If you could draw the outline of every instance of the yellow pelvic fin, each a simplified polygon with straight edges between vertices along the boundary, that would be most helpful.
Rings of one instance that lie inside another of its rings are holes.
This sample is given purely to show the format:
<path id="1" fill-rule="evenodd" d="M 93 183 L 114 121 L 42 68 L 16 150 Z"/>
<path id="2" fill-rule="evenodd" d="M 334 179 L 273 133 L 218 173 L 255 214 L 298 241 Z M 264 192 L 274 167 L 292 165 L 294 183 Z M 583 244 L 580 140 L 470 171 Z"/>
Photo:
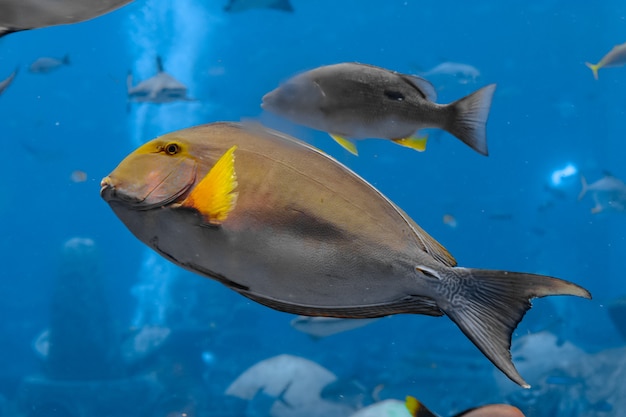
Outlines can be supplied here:
<path id="1" fill-rule="evenodd" d="M 600 65 L 598 64 L 592 64 L 588 62 L 586 62 L 585 65 L 591 69 L 593 73 L 594 78 L 597 80 L 598 80 L 598 70 L 600 69 Z"/>
<path id="2" fill-rule="evenodd" d="M 234 153 L 237 147 L 236 145 L 225 152 L 200 182 L 194 188 L 183 202 L 182 206 L 196 209 L 204 218 L 210 224 L 219 225 L 226 219 L 235 206 L 238 194 L 234 191 L 237 186 L 237 182 L 236 173 L 234 167 Z"/>
<path id="3" fill-rule="evenodd" d="M 358 156 L 358 152 L 355 144 L 351 141 L 341 136 L 333 134 L 329 135 L 340 145 L 345 149 L 354 155 Z"/>
<path id="4" fill-rule="evenodd" d="M 419 137 L 413 136 L 405 138 L 397 139 L 393 139 L 392 141 L 397 144 L 403 146 L 422 152 L 425 151 L 428 138 L 427 134 L 426 136 Z"/>

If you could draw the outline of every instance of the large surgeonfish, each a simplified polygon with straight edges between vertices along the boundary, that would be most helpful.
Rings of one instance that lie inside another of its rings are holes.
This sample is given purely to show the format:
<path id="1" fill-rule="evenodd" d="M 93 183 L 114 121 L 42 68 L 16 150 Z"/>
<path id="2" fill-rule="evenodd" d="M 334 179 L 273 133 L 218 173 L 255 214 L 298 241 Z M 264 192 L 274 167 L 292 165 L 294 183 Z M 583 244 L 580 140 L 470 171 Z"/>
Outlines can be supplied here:
<path id="1" fill-rule="evenodd" d="M 590 298 L 589 291 L 567 281 L 540 275 L 458 267 L 454 258 L 403 211 L 362 178 L 326 154 L 300 141 L 278 132 L 234 123 L 216 123 L 177 131 L 147 142 L 129 155 L 101 183 L 101 195 L 135 236 L 167 259 L 186 269 L 218 281 L 248 298 L 275 309 L 301 315 L 349 318 L 371 318 L 404 313 L 438 316 L 447 315 L 484 354 L 511 379 L 524 387 L 528 387 L 513 365 L 509 351 L 512 332 L 531 305 L 529 300 L 535 297 L 564 294 Z"/>

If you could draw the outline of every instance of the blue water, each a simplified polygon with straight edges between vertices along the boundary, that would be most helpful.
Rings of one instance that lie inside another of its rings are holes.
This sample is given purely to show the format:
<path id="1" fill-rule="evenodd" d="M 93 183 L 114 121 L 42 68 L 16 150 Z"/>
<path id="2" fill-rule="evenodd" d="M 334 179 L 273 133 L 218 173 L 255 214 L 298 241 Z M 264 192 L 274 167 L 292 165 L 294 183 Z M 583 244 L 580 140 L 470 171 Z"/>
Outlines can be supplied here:
<path id="1" fill-rule="evenodd" d="M 88 22 L 11 34 L 0 40 L 0 79 L 21 68 L 13 84 L 0 97 L 0 136 L 3 152 L 0 174 L 1 259 L 0 292 L 0 415 L 62 415 L 61 406 L 43 410 L 29 382 L 35 375 L 53 382 L 46 357 L 34 349 L 34 340 L 52 324 L 57 305 L 85 307 L 80 323 L 104 336 L 96 344 L 115 357 L 131 333 L 147 325 L 172 329 L 167 345 L 132 366 L 113 358 L 117 380 L 150 376 L 167 388 L 153 397 L 126 389 L 129 398 L 113 397 L 111 405 L 135 402 L 145 415 L 269 416 L 273 399 L 255 405 L 223 394 L 230 383 L 255 362 L 285 353 L 313 360 L 343 379 L 357 381 L 369 391 L 382 384 L 379 399 L 415 396 L 443 416 L 485 403 L 506 402 L 519 406 L 529 416 L 567 415 L 620 416 L 619 390 L 593 396 L 574 371 L 549 391 L 524 391 L 502 377 L 447 318 L 395 316 L 349 332 L 316 341 L 290 327 L 291 316 L 256 304 L 213 282 L 180 270 L 153 254 L 125 228 L 98 194 L 100 181 L 136 146 L 159 135 L 196 124 L 253 119 L 306 140 L 330 154 L 368 180 L 404 210 L 466 266 L 548 274 L 575 282 L 592 291 L 593 301 L 568 297 L 537 300 L 513 336 L 514 342 L 532 333 L 550 332 L 590 356 L 624 347 L 624 340 L 608 316 L 607 305 L 626 293 L 623 271 L 626 267 L 626 214 L 619 212 L 591 214 L 592 198 L 577 201 L 581 174 L 594 182 L 606 171 L 626 179 L 624 160 L 626 68 L 601 69 L 597 82 L 583 62 L 597 62 L 612 46 L 625 42 L 626 4 L 615 0 L 596 4 L 580 1 L 485 2 L 392 0 L 292 0 L 295 13 L 255 9 L 237 14 L 225 14 L 221 0 L 138 0 L 123 8 Z M 498 84 L 487 128 L 490 156 L 482 157 L 448 134 L 434 133 L 424 154 L 381 141 L 360 141 L 358 158 L 343 150 L 325 134 L 289 123 L 260 109 L 260 98 L 292 74 L 322 65 L 347 61 L 365 62 L 406 73 L 420 73 L 446 60 L 474 65 L 482 73 L 476 82 L 463 84 L 448 76 L 432 77 L 442 103 L 451 102 L 488 83 Z M 162 56 L 166 71 L 186 85 L 195 101 L 160 105 L 126 103 L 126 75 L 130 69 L 137 81 L 154 75 L 156 55 Z M 74 237 L 90 238 L 97 247 L 96 260 L 61 254 L 64 242 Z M 46 75 L 28 73 L 27 66 L 40 56 L 61 57 L 68 53 L 72 63 Z M 522 373 L 531 385 L 540 384 L 560 357 L 545 354 L 540 369 Z M 57 287 L 74 262 L 85 281 L 75 292 Z M 93 405 L 93 399 L 75 393 L 65 408 L 79 417 L 81 401 Z M 557 185 L 551 184 L 551 175 L 571 163 L 577 171 Z M 622 378 L 600 367 L 583 375 L 583 380 Z M 66 365 L 98 362 L 98 354 L 84 352 Z M 96 301 L 84 300 L 89 295 L 91 279 L 97 281 Z M 70 180 L 76 169 L 88 174 L 84 183 Z M 456 218 L 456 228 L 442 222 L 446 213 Z M 533 397 L 532 407 L 519 399 Z M 88 376 L 73 382 L 98 380 Z M 109 409 L 97 415 L 117 415 Z"/>

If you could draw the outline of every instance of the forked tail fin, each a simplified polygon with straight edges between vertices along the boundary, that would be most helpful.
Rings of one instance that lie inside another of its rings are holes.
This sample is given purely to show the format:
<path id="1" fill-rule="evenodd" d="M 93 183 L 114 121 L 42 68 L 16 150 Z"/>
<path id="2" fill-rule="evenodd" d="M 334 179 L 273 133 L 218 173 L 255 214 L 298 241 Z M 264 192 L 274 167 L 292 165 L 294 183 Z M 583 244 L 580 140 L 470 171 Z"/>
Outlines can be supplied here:
<path id="1" fill-rule="evenodd" d="M 531 307 L 530 299 L 552 295 L 573 295 L 591 299 L 590 293 L 578 285 L 552 277 L 532 274 L 464 268 L 455 268 L 459 276 L 459 288 L 454 288 L 454 301 L 451 300 L 444 306 L 437 302 L 445 313 L 481 351 L 484 355 L 510 379 L 525 388 L 530 387 L 519 374 L 512 362 L 510 350 L 512 333 L 525 314 Z"/>
<path id="2" fill-rule="evenodd" d="M 486 125 L 491 105 L 492 99 L 496 87 L 495 83 L 484 87 L 471 94 L 456 101 L 448 105 L 452 115 L 445 129 L 476 151 L 483 155 L 488 155 L 486 135 Z"/>
<path id="3" fill-rule="evenodd" d="M 598 71 L 600 67 L 600 65 L 598 64 L 592 64 L 588 62 L 585 62 L 585 65 L 592 70 L 595 81 L 599 79 L 598 75 Z"/>

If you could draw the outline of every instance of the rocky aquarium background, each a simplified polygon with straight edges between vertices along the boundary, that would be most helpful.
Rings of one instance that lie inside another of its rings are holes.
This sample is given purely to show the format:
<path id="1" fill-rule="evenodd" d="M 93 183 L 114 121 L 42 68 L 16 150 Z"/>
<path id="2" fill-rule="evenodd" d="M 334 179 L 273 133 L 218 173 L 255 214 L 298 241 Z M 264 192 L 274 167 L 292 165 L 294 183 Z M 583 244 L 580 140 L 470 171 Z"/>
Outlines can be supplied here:
<path id="1" fill-rule="evenodd" d="M 625 110 L 626 68 L 602 68 L 596 81 L 584 62 L 598 62 L 613 46 L 626 42 L 626 3 L 613 0 L 597 3 L 561 0 L 514 2 L 355 0 L 291 0 L 294 12 L 257 8 L 236 13 L 223 11 L 227 0 L 137 0 L 122 9 L 84 23 L 14 33 L 0 39 L 0 80 L 19 70 L 12 84 L 0 95 L 0 138 L 3 154 L 0 170 L 0 260 L 0 417 L 11 416 L 347 416 L 376 401 L 414 395 L 443 417 L 486 403 L 503 402 L 518 406 L 527 416 L 621 416 L 626 405 L 626 347 L 626 282 L 626 214 L 615 196 L 592 192 L 579 199 L 582 175 L 591 183 L 609 174 L 626 180 Z M 213 121 L 254 119 L 314 144 L 363 176 L 403 209 L 466 266 L 534 272 L 560 277 L 587 287 L 595 298 L 591 301 L 568 297 L 537 300 L 513 336 L 513 360 L 532 388 L 526 391 L 502 377 L 448 319 L 396 315 L 350 331 L 316 339 L 291 327 L 292 316 L 257 305 L 214 282 L 180 270 L 146 249 L 118 220 L 98 195 L 100 180 L 136 146 L 165 132 Z M 476 68 L 478 75 L 430 72 L 426 77 L 436 86 L 440 103 L 448 103 L 489 83 L 497 84 L 488 126 L 489 158 L 479 155 L 446 133 L 431 131 L 427 152 L 419 153 L 376 139 L 359 143 L 359 157 L 352 156 L 323 133 L 294 125 L 260 110 L 261 97 L 291 75 L 317 66 L 346 61 L 369 63 L 406 73 L 423 74 L 443 63 L 462 63 Z M 135 84 L 156 74 L 156 57 L 161 56 L 165 70 L 188 88 L 189 101 L 159 104 L 129 102 L 125 79 L 131 70 Z M 243 372 L 260 361 L 277 357 L 281 365 L 254 376 L 245 396 L 226 391 Z M 70 63 L 45 74 L 28 71 L 38 57 L 65 57 Z M 593 214 L 594 196 L 606 209 Z"/>

